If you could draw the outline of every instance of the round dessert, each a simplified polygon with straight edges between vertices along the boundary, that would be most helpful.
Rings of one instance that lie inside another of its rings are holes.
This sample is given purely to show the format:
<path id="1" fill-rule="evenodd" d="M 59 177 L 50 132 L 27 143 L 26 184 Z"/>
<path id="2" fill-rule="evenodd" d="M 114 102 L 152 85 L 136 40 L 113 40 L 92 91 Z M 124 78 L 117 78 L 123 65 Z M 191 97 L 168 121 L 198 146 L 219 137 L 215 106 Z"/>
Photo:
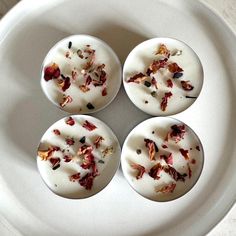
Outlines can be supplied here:
<path id="1" fill-rule="evenodd" d="M 185 124 L 173 118 L 157 117 L 146 120 L 134 128 L 125 140 L 122 151 L 121 158 L 121 162 L 124 175 L 133 189 L 143 196 L 151 200 L 158 201 L 169 201 L 177 198 L 188 192 L 194 185 L 197 181 L 201 173 L 204 160 L 203 148 L 199 139 L 195 133 Z"/>
<path id="2" fill-rule="evenodd" d="M 55 123 L 46 131 L 41 140 L 38 149 L 37 163 L 40 174 L 47 186 L 56 194 L 67 198 L 76 199 L 87 198 L 99 192 L 110 182 L 116 171 L 120 162 L 120 155 L 121 151 L 119 143 L 116 137 L 110 128 L 101 121 L 92 117 L 84 115 L 74 115 L 76 116 L 67 117 L 60 120 Z"/>
<path id="3" fill-rule="evenodd" d="M 123 83 L 127 94 L 132 102 L 140 109 L 149 114 L 157 116 L 164 116 L 181 112 L 188 108 L 196 99 L 200 93 L 203 83 L 203 69 L 200 61 L 197 55 L 189 46 L 182 42 L 171 38 L 155 38 L 143 42 L 134 48 L 128 56 L 125 62 L 123 70 Z"/>
<path id="4" fill-rule="evenodd" d="M 41 85 L 44 92 L 48 99 L 60 108 L 70 113 L 87 114 L 97 111 L 105 107 L 114 99 L 118 92 L 121 84 L 121 65 L 118 58 L 114 52 L 106 43 L 99 39 L 88 35 L 74 35 L 64 39 L 59 42 L 50 50 L 45 59 L 42 66 L 41 79 Z"/>

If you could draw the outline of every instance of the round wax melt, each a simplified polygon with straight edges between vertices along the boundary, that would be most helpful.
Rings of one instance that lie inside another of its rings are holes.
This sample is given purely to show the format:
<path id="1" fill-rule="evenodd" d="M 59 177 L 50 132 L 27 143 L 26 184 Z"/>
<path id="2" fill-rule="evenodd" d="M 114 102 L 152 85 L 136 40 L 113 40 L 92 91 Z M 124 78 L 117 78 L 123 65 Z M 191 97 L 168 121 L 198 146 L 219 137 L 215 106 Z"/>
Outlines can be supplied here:
<path id="1" fill-rule="evenodd" d="M 192 129 L 185 124 L 173 118 L 157 117 L 146 120 L 134 128 L 125 140 L 122 150 L 121 159 L 122 169 L 125 177 L 134 190 L 143 196 L 151 200 L 158 201 L 169 201 L 180 197 L 188 192 L 196 183 L 201 173 L 204 160 L 203 148 L 199 139 Z"/>
<path id="2" fill-rule="evenodd" d="M 188 108 L 197 98 L 200 93 L 203 83 L 203 69 L 200 61 L 197 55 L 189 46 L 182 42 L 171 38 L 155 38 L 143 42 L 133 49 L 128 56 L 125 62 L 123 70 L 123 83 L 127 94 L 132 102 L 140 109 L 149 114 L 156 116 L 164 116 L 181 112 Z"/>
<path id="3" fill-rule="evenodd" d="M 48 99 L 55 105 L 69 113 L 86 114 L 98 111 L 106 106 L 114 99 L 118 92 L 121 84 L 121 65 L 118 58 L 114 52 L 106 43 L 99 39 L 88 35 L 74 35 L 64 39 L 59 42 L 50 50 L 45 59 L 42 66 L 41 79 L 41 85 L 44 92 Z"/>
<path id="4" fill-rule="evenodd" d="M 41 140 L 38 149 L 37 163 L 40 174 L 46 184 L 54 193 L 63 197 L 76 199 L 87 198 L 99 192 L 110 182 L 116 171 L 120 162 L 120 154 L 121 152 L 119 143 L 116 137 L 110 128 L 101 121 L 93 117 L 82 115 L 77 115 L 61 119 L 54 124 L 46 131 Z"/>

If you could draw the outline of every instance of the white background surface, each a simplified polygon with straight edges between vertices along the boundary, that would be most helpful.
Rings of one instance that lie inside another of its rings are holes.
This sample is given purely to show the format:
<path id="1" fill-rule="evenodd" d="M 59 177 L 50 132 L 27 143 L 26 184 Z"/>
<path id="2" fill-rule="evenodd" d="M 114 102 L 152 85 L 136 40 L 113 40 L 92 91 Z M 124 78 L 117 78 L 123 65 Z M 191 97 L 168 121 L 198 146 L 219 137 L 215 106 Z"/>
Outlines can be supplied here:
<path id="1" fill-rule="evenodd" d="M 236 0 L 200 0 L 203 2 L 208 4 L 212 7 L 218 12 L 220 16 L 224 18 L 234 31 L 236 32 Z M 208 235 L 211 236 L 232 236 L 236 235 L 236 207 L 234 207 L 224 219 L 224 220 L 217 225 Z M 17 235 L 17 233 L 12 231 L 9 226 L 7 222 L 0 216 L 0 235 L 3 236 L 13 235 Z M 0 0 L 0 17 L 2 17 L 14 4 L 18 2 L 17 0 Z"/>

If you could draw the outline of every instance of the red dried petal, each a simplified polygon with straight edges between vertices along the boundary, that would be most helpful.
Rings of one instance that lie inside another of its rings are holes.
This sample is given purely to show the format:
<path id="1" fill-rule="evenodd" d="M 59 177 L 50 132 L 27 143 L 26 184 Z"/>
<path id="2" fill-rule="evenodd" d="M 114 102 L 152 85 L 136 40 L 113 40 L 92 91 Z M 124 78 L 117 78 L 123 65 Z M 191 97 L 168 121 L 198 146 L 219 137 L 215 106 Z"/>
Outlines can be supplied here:
<path id="1" fill-rule="evenodd" d="M 173 87 L 173 83 L 171 79 L 168 79 L 167 82 L 167 87 L 173 88 L 171 87 Z"/>
<path id="2" fill-rule="evenodd" d="M 179 67 L 177 63 L 172 63 L 168 65 L 168 70 L 172 73 L 182 72 L 184 70 L 180 67 Z"/>
<path id="3" fill-rule="evenodd" d="M 78 76 L 77 72 L 72 70 L 72 72 L 71 76 L 73 80 L 76 80 L 77 78 L 77 74 Z"/>
<path id="4" fill-rule="evenodd" d="M 94 157 L 92 153 L 88 153 L 90 154 L 85 155 L 82 162 L 81 167 L 84 169 L 90 169 L 90 167 L 91 167 L 95 164 L 94 159 Z"/>
<path id="5" fill-rule="evenodd" d="M 107 94 L 107 88 L 105 86 L 102 91 L 102 96 L 106 96 Z"/>
<path id="6" fill-rule="evenodd" d="M 73 157 L 67 155 L 66 154 L 63 158 L 65 162 L 69 162 L 72 161 Z"/>
<path id="7" fill-rule="evenodd" d="M 91 154 L 91 153 L 93 149 L 94 148 L 90 145 L 86 145 L 86 144 L 82 146 L 79 148 L 79 149 L 77 154 L 80 155 Z"/>
<path id="8" fill-rule="evenodd" d="M 59 136 L 61 134 L 59 130 L 58 129 L 54 129 L 53 132 L 55 135 Z"/>
<path id="9" fill-rule="evenodd" d="M 173 156 L 171 152 L 168 156 L 164 155 L 160 155 L 160 158 L 165 160 L 165 162 L 169 165 L 173 165 Z"/>
<path id="10" fill-rule="evenodd" d="M 192 171 L 190 167 L 189 163 L 187 163 L 188 169 L 188 177 L 191 178 L 192 176 Z"/>
<path id="11" fill-rule="evenodd" d="M 70 86 L 71 85 L 70 78 L 68 77 L 66 77 L 62 79 L 58 79 L 57 82 L 58 86 L 60 87 L 63 92 L 67 90 Z"/>
<path id="12" fill-rule="evenodd" d="M 194 89 L 194 86 L 191 85 L 189 81 L 181 81 L 182 88 L 186 91 L 190 91 Z"/>
<path id="13" fill-rule="evenodd" d="M 173 193 L 174 189 L 175 189 L 176 185 L 175 183 L 171 183 L 161 188 L 156 190 L 156 192 L 165 193 Z"/>
<path id="14" fill-rule="evenodd" d="M 55 158 L 51 157 L 49 160 L 52 165 L 52 169 L 55 170 L 60 167 L 60 158 Z"/>
<path id="15" fill-rule="evenodd" d="M 95 147 L 98 148 L 100 147 L 101 143 L 104 139 L 102 136 L 98 136 L 94 142 Z"/>
<path id="16" fill-rule="evenodd" d="M 87 173 L 86 175 L 79 180 L 80 185 L 82 186 L 87 190 L 91 190 L 91 189 L 93 185 L 93 183 L 94 177 L 92 173 Z"/>
<path id="17" fill-rule="evenodd" d="M 192 159 L 191 162 L 192 164 L 196 164 L 196 160 L 194 159 Z"/>
<path id="18" fill-rule="evenodd" d="M 132 82 L 140 84 L 139 83 L 146 79 L 146 76 L 142 73 L 138 73 L 134 75 L 135 76 L 130 77 L 128 81 L 127 80 L 128 83 Z"/>
<path id="19" fill-rule="evenodd" d="M 162 147 L 163 149 L 167 149 L 169 147 L 165 144 L 163 144 Z"/>
<path id="20" fill-rule="evenodd" d="M 70 117 L 64 122 L 68 125 L 73 126 L 75 124 L 75 120 L 71 117 Z"/>
<path id="21" fill-rule="evenodd" d="M 74 182 L 79 180 L 80 178 L 80 173 L 79 172 L 75 174 L 74 174 L 69 177 L 70 181 Z"/>
<path id="22" fill-rule="evenodd" d="M 137 170 L 136 179 L 138 179 L 142 178 L 144 173 L 145 173 L 145 167 L 142 166 L 142 165 L 134 163 L 132 163 L 131 166 L 133 169 Z"/>
<path id="23" fill-rule="evenodd" d="M 158 153 L 158 148 L 156 144 L 153 140 L 148 139 L 144 139 L 145 145 L 148 149 L 149 155 L 149 159 L 152 160 L 150 161 L 155 160 L 155 155 L 157 151 Z"/>
<path id="24" fill-rule="evenodd" d="M 189 151 L 182 148 L 179 149 L 179 150 L 181 154 L 185 159 L 185 160 L 189 160 Z"/>
<path id="25" fill-rule="evenodd" d="M 168 140 L 169 135 L 170 137 L 170 138 L 176 142 L 176 143 L 180 141 L 182 139 L 183 139 L 186 132 L 185 125 L 173 125 L 172 127 L 171 125 L 171 130 L 168 134 L 167 137 L 167 142 Z"/>
<path id="26" fill-rule="evenodd" d="M 55 63 L 53 63 L 53 64 L 49 66 L 44 69 L 44 79 L 47 81 L 52 80 L 54 77 L 55 79 L 59 77 L 61 73 L 60 74 L 60 70 L 59 66 Z"/>
<path id="27" fill-rule="evenodd" d="M 66 138 L 66 144 L 70 146 L 74 145 L 75 142 L 73 138 Z"/>
<path id="28" fill-rule="evenodd" d="M 57 147 L 49 146 L 50 147 L 46 150 L 38 150 L 38 156 L 42 158 L 40 159 L 45 161 L 47 160 L 53 155 L 54 151 L 59 151 L 55 148 Z"/>
<path id="29" fill-rule="evenodd" d="M 173 94 L 170 92 L 166 92 L 168 93 L 165 93 L 164 97 L 162 99 L 161 106 L 161 110 L 164 111 L 166 110 L 168 104 L 168 100 L 171 96 L 172 97 Z"/>
<path id="30" fill-rule="evenodd" d="M 151 83 L 151 84 L 155 86 L 156 89 L 158 89 L 157 82 L 157 80 L 153 77 L 152 76 Z"/>
<path id="31" fill-rule="evenodd" d="M 150 65 L 146 72 L 146 73 L 149 77 L 152 74 L 156 74 L 154 73 L 158 72 L 159 69 L 164 68 L 166 67 L 168 59 L 166 58 L 162 60 L 154 60 Z"/>
<path id="32" fill-rule="evenodd" d="M 160 179 L 160 174 L 163 169 L 163 166 L 159 163 L 158 163 L 152 167 L 149 172 L 149 176 L 156 180 Z"/>
<path id="33" fill-rule="evenodd" d="M 166 56 L 168 59 L 170 55 L 170 52 L 166 46 L 165 44 L 161 44 L 157 52 L 156 51 L 156 55 L 159 54 Z"/>
<path id="34" fill-rule="evenodd" d="M 60 104 L 61 107 L 65 107 L 65 106 L 73 101 L 72 97 L 68 95 L 69 96 L 63 95 L 63 100 Z"/>
<path id="35" fill-rule="evenodd" d="M 184 182 L 185 181 L 185 177 L 187 176 L 184 172 L 184 174 L 179 173 L 175 168 L 170 166 L 169 164 L 168 166 L 164 167 L 164 171 L 170 175 L 175 181 L 178 181 L 179 180 Z"/>
<path id="36" fill-rule="evenodd" d="M 85 120 L 84 124 L 81 126 L 90 131 L 92 131 L 97 128 L 94 124 L 86 120 Z"/>

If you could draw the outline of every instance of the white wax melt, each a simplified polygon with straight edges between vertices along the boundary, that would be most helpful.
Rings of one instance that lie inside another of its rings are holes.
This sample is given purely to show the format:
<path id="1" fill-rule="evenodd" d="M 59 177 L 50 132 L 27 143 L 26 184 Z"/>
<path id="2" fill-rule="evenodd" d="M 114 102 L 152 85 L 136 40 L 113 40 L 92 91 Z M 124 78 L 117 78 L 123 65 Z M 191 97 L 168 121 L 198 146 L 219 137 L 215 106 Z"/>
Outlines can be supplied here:
<path id="1" fill-rule="evenodd" d="M 185 124 L 173 118 L 157 117 L 146 120 L 134 128 L 125 140 L 122 150 L 121 159 L 122 169 L 125 177 L 136 192 L 151 200 L 158 201 L 169 201 L 178 198 L 188 192 L 196 183 L 201 173 L 204 160 L 203 148 L 199 139 L 195 133 Z"/>
<path id="2" fill-rule="evenodd" d="M 70 113 L 87 114 L 98 111 L 106 106 L 114 99 L 118 92 L 121 84 L 121 65 L 118 58 L 114 52 L 106 43 L 99 39 L 88 35 L 74 35 L 64 39 L 59 42 L 50 50 L 45 59 L 42 66 L 41 79 L 41 86 L 45 94 L 49 100 L 60 108 Z"/>
<path id="3" fill-rule="evenodd" d="M 143 42 L 133 49 L 128 56 L 125 62 L 123 70 L 123 83 L 127 94 L 133 103 L 140 109 L 149 114 L 156 116 L 164 116 L 181 112 L 188 108 L 196 99 L 200 93 L 203 83 L 203 69 L 200 61 L 197 55 L 189 46 L 182 42 L 171 38 L 155 38 Z"/>
<path id="4" fill-rule="evenodd" d="M 76 199 L 87 198 L 99 192 L 110 182 L 116 171 L 120 162 L 120 154 L 121 152 L 119 143 L 116 137 L 110 128 L 101 121 L 92 117 L 84 115 L 74 115 L 76 116 L 67 117 L 60 120 L 55 123 L 46 131 L 41 140 L 38 149 L 37 163 L 40 174 L 47 186 L 56 194 L 67 198 Z"/>

